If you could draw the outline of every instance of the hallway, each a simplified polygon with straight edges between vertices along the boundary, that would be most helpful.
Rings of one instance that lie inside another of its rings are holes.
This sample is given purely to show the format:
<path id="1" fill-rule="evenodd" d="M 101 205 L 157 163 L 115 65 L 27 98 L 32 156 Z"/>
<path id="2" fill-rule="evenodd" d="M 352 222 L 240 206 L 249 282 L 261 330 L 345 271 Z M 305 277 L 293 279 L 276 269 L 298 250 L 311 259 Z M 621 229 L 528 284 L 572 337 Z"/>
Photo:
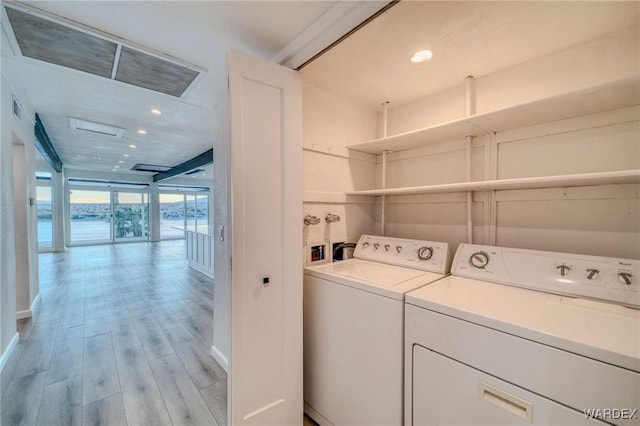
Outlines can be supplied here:
<path id="1" fill-rule="evenodd" d="M 212 280 L 188 267 L 184 255 L 184 240 L 154 243 L 135 243 L 71 248 L 65 253 L 48 253 L 39 255 L 41 302 L 33 320 L 19 321 L 20 341 L 0 378 L 2 396 L 0 408 L 2 425 L 186 425 L 226 424 L 227 375 L 210 355 L 213 327 Z"/>

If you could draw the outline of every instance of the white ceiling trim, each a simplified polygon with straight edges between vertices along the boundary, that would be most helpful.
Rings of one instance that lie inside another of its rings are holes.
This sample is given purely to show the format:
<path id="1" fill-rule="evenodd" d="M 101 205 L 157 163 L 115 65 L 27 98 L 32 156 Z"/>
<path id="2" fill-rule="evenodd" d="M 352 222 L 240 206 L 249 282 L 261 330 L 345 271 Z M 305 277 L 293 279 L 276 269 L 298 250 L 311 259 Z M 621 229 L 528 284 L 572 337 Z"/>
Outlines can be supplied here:
<path id="1" fill-rule="evenodd" d="M 386 5 L 389 1 L 369 1 L 359 2 L 342 0 L 338 2 L 294 39 L 271 59 L 270 61 L 295 69 L 373 15 Z"/>

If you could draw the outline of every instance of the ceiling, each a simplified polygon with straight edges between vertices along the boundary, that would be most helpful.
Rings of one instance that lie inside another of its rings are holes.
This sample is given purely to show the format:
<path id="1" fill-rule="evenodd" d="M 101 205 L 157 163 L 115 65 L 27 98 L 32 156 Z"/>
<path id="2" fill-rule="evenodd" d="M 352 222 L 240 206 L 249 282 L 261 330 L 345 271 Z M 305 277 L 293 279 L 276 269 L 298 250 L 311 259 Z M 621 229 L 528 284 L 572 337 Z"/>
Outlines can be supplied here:
<path id="1" fill-rule="evenodd" d="M 17 46 L 6 10 L 2 11 L 3 38 L 10 40 L 12 49 L 1 49 L 3 72 L 20 81 L 28 99 L 39 115 L 65 167 L 97 171 L 147 175 L 151 173 L 127 171 L 136 163 L 175 166 L 212 148 L 214 135 L 219 134 L 222 124 L 213 119 L 213 110 L 225 102 L 226 80 L 225 54 L 232 47 L 266 59 L 277 58 L 281 63 L 310 57 L 384 6 L 388 2 L 300 1 L 38 1 L 32 2 L 2 2 L 20 7 L 37 16 L 71 25 L 89 33 L 118 41 L 203 71 L 181 97 L 172 96 L 23 56 Z M 71 129 L 68 122 L 70 117 L 126 129 L 122 138 L 93 134 Z M 163 113 L 156 116 L 149 111 L 154 107 Z M 136 133 L 140 129 L 147 131 L 144 135 Z"/>
<path id="2" fill-rule="evenodd" d="M 225 53 L 232 47 L 295 68 L 388 3 L 384 1 L 266 1 L 59 1 L 19 2 L 36 12 L 69 20 L 84 28 L 204 71 L 181 97 L 171 96 L 106 78 L 28 58 L 2 48 L 2 71 L 20 80 L 29 100 L 42 120 L 65 166 L 80 169 L 125 173 L 136 163 L 174 166 L 210 149 L 222 123 L 213 121 L 213 110 L 224 104 L 225 81 Z M 302 70 L 305 82 L 321 87 L 365 105 L 376 107 L 386 100 L 397 106 L 460 84 L 468 74 L 479 77 L 638 23 L 640 2 L 452 1 L 416 1 L 402 0 Z M 93 135 L 70 129 L 68 117 L 85 119 L 126 129 L 122 138 Z M 408 62 L 409 55 L 419 49 L 431 49 L 435 54 L 429 62 L 417 65 Z M 161 110 L 161 115 L 150 114 L 152 107 Z M 7 26 L 7 16 L 3 9 L 3 29 Z M 137 134 L 137 129 L 145 129 L 146 135 Z M 11 39 L 12 31 L 1 34 Z"/>
<path id="3" fill-rule="evenodd" d="M 633 25 L 638 25 L 640 2 L 599 1 L 414 1 L 404 0 L 361 29 L 339 45 L 302 70 L 305 81 L 369 106 L 379 106 L 387 100 L 392 108 L 461 84 L 468 75 L 478 77 L 528 61 Z M 427 48 L 433 51 L 433 59 L 421 64 L 413 64 L 408 60 L 413 53 Z"/>

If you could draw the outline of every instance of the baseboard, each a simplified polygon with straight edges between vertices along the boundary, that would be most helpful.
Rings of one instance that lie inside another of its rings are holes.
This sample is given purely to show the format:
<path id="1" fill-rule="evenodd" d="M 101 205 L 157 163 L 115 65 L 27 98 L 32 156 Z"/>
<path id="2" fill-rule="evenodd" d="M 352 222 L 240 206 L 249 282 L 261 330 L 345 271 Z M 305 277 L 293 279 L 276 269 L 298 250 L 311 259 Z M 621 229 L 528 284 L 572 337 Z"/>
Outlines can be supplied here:
<path id="1" fill-rule="evenodd" d="M 19 311 L 16 312 L 16 318 L 17 320 L 29 318 L 33 317 L 33 313 L 36 312 L 37 309 L 40 303 L 41 297 L 40 299 L 40 294 L 38 294 L 31 304 L 31 306 L 29 310 L 25 310 Z"/>
<path id="2" fill-rule="evenodd" d="M 24 319 L 33 317 L 32 316 L 32 310 L 30 309 L 26 310 L 18 311 L 16 313 L 16 320 Z"/>
<path id="3" fill-rule="evenodd" d="M 212 344 L 211 349 L 211 354 L 215 360 L 219 363 L 224 370 L 228 373 L 228 360 L 226 356 L 214 346 Z"/>
<path id="4" fill-rule="evenodd" d="M 8 361 L 19 340 L 19 335 L 20 334 L 16 333 L 9 343 L 7 347 L 4 352 L 0 355 L 0 372 L 1 374 Z"/>
<path id="5" fill-rule="evenodd" d="M 334 424 L 332 423 L 321 414 L 310 406 L 310 405 L 305 402 L 304 405 L 304 412 L 316 422 L 316 423 L 321 426 L 332 425 Z"/>

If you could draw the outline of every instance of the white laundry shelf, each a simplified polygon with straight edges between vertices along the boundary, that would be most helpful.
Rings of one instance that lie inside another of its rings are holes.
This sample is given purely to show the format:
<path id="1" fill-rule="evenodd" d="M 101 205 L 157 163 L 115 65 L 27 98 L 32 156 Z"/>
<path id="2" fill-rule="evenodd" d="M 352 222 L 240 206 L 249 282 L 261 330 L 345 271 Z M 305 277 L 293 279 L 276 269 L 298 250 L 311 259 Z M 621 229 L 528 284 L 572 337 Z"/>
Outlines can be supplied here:
<path id="1" fill-rule="evenodd" d="M 622 80 L 522 104 L 496 111 L 478 114 L 367 142 L 346 146 L 350 150 L 380 155 L 384 150 L 397 151 L 415 148 L 435 143 L 475 136 L 543 123 L 593 114 L 632 106 L 640 104 L 640 77 Z"/>
<path id="2" fill-rule="evenodd" d="M 345 195 L 362 195 L 373 196 L 422 194 L 456 192 L 481 191 L 527 189 L 600 185 L 640 183 L 640 169 L 628 170 L 551 176 L 505 179 L 454 183 L 396 188 L 354 191 L 348 192 Z"/>

